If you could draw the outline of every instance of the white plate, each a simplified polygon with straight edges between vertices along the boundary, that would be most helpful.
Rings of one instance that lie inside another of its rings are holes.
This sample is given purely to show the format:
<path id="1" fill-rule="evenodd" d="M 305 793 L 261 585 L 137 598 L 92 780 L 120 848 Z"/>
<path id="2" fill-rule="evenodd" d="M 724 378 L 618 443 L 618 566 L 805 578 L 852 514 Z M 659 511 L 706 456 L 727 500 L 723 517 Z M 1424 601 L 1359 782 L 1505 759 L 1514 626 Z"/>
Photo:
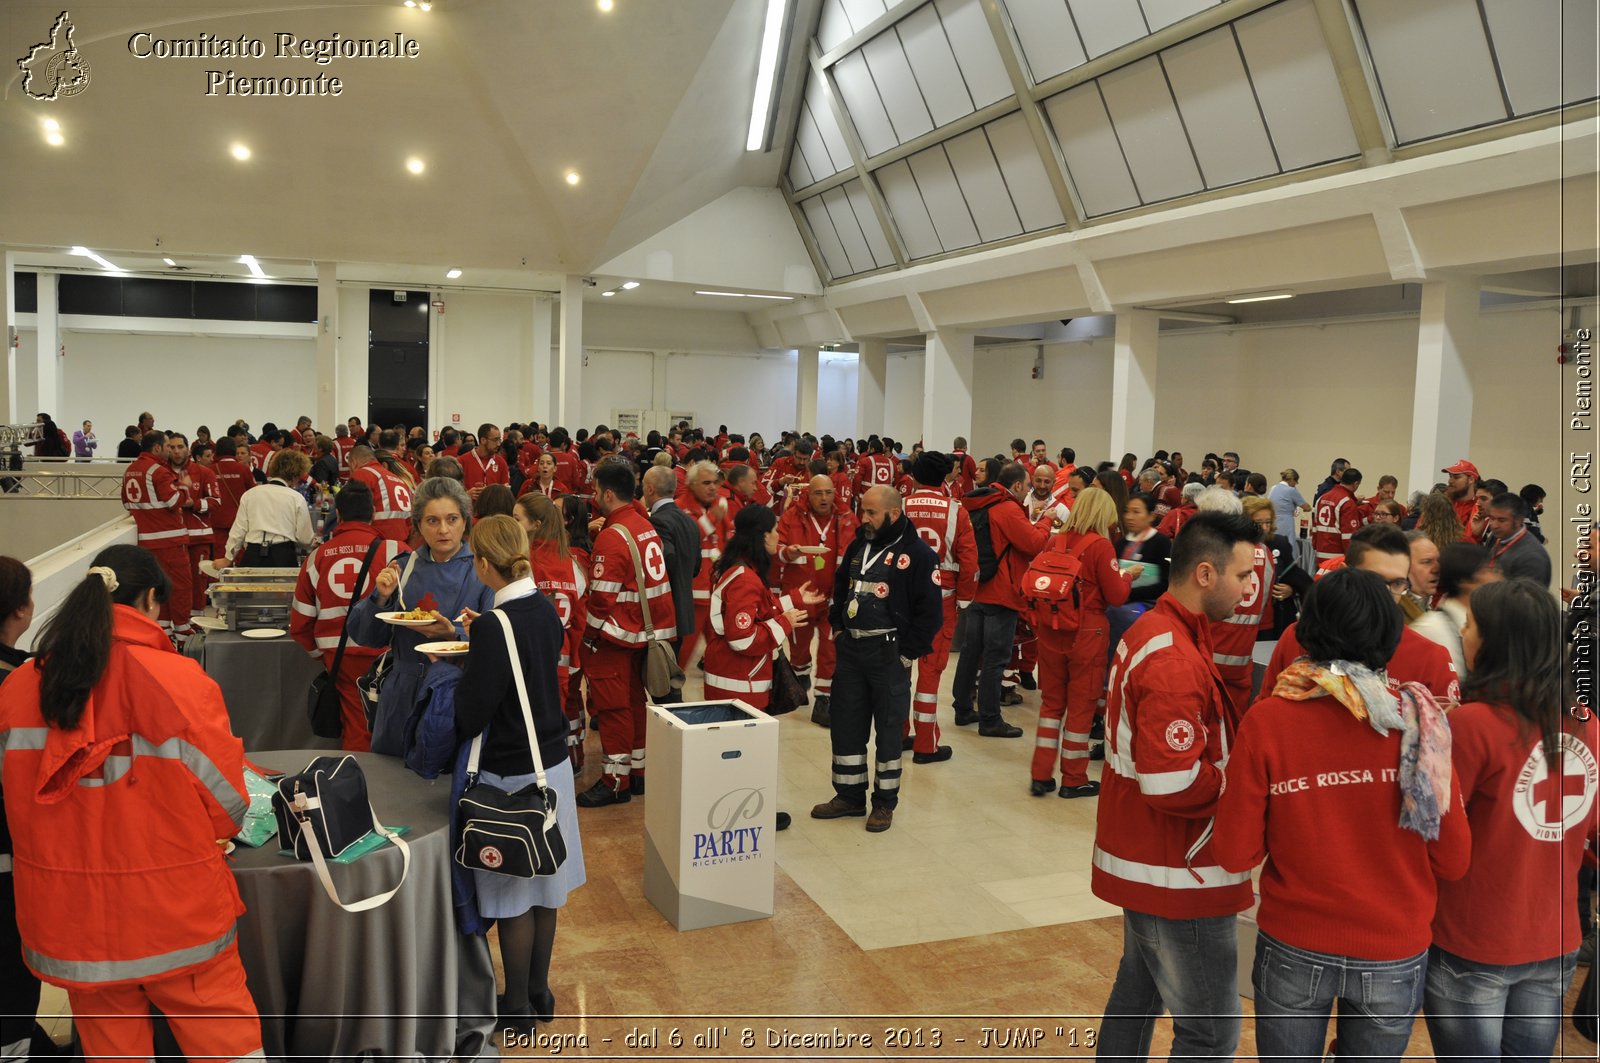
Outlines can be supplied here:
<path id="1" fill-rule="evenodd" d="M 270 628 L 265 628 L 261 629 L 253 629 L 240 632 L 243 637 L 255 639 L 271 639 L 285 636 L 287 633 L 284 629 Z"/>
<path id="2" fill-rule="evenodd" d="M 814 546 L 806 545 L 801 545 L 794 547 L 798 552 L 805 555 L 822 556 L 828 554 L 832 549 L 824 545 L 818 545 Z"/>
<path id="3" fill-rule="evenodd" d="M 426 620 L 403 619 L 404 613 L 399 611 L 376 612 L 376 618 L 391 625 L 407 627 L 425 627 L 430 626 L 437 622 L 436 618 L 430 618 Z"/>
<path id="4" fill-rule="evenodd" d="M 191 620 L 192 625 L 209 631 L 221 631 L 229 629 L 227 623 L 219 618 L 207 616 L 194 616 Z"/>
<path id="5" fill-rule="evenodd" d="M 211 560 L 207 559 L 199 562 L 197 567 L 200 573 L 212 579 L 218 579 L 222 578 L 220 571 L 215 568 Z"/>
<path id="6" fill-rule="evenodd" d="M 442 657 L 465 656 L 468 651 L 466 643 L 456 640 L 432 642 L 420 644 L 414 648 L 417 653 Z"/>

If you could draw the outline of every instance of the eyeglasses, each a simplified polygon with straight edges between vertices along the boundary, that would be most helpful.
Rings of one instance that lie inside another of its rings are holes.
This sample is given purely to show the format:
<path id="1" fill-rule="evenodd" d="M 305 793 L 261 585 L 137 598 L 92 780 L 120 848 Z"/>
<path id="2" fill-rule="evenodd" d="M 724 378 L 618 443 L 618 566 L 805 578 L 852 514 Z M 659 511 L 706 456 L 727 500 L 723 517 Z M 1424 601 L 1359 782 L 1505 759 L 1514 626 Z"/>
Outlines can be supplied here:
<path id="1" fill-rule="evenodd" d="M 1394 579 L 1386 581 L 1386 586 L 1392 591 L 1398 593 L 1404 593 L 1410 590 L 1410 583 L 1409 579 L 1405 577 Z"/>

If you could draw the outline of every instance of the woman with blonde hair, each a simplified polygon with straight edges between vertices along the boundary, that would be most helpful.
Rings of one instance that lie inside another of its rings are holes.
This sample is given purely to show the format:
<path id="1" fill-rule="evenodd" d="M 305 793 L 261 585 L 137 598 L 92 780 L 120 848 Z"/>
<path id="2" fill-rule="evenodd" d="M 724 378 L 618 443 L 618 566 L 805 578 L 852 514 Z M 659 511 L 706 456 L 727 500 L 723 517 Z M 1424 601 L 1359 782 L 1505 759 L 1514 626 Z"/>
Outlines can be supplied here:
<path id="1" fill-rule="evenodd" d="M 251 567 L 296 568 L 300 565 L 298 548 L 310 549 L 315 539 L 306 499 L 294 487 L 310 470 L 310 457 L 297 450 L 286 449 L 276 452 L 270 463 L 267 482 L 240 495 L 238 511 L 224 550 L 225 562 Z"/>
<path id="2" fill-rule="evenodd" d="M 1449 498 L 1442 493 L 1436 492 L 1424 496 L 1420 504 L 1417 528 L 1442 551 L 1446 546 L 1466 539 L 1466 532 Z"/>
<path id="3" fill-rule="evenodd" d="M 497 1006 L 501 1027 L 526 1034 L 536 1021 L 552 1022 L 557 1005 L 548 981 L 559 910 L 570 892 L 586 882 L 572 768 L 566 756 L 567 722 L 562 712 L 556 664 L 562 644 L 561 622 L 553 604 L 537 590 L 528 556 L 530 543 L 522 527 L 510 516 L 492 515 L 473 527 L 473 565 L 477 579 L 493 593 L 494 609 L 487 615 L 464 609 L 470 646 L 456 693 L 456 737 L 459 745 L 481 740 L 478 780 L 512 794 L 536 784 L 542 764 L 545 785 L 554 791 L 559 828 L 568 856 L 554 875 L 526 879 L 484 871 L 473 871 L 479 913 L 496 921 L 506 989 Z M 518 683 L 512 667 L 519 666 L 523 682 Z M 527 732 L 530 717 L 535 733 Z"/>
<path id="4" fill-rule="evenodd" d="M 586 624 L 585 604 L 588 587 L 588 565 L 570 550 L 561 507 L 544 494 L 528 492 L 516 501 L 514 516 L 529 538 L 529 556 L 536 585 L 555 605 L 564 630 L 563 648 L 558 664 L 559 687 L 569 723 L 568 752 L 575 769 L 581 769 L 584 763 L 582 700 L 569 696 L 579 664 L 582 640 Z"/>
<path id="5" fill-rule="evenodd" d="M 1029 611 L 1029 621 L 1040 641 L 1039 685 L 1041 701 L 1032 766 L 1032 796 L 1042 796 L 1055 789 L 1054 770 L 1058 756 L 1061 770 L 1060 798 L 1095 796 L 1101 785 L 1088 779 L 1089 741 L 1097 701 L 1105 690 L 1109 628 L 1106 608 L 1126 603 L 1133 580 L 1144 570 L 1137 563 L 1122 572 L 1109 534 L 1119 523 L 1117 506 L 1108 492 L 1096 486 L 1081 490 L 1061 533 L 1052 537 L 1041 556 L 1051 551 L 1067 553 L 1079 561 L 1076 612 L 1062 613 L 1040 606 Z"/>

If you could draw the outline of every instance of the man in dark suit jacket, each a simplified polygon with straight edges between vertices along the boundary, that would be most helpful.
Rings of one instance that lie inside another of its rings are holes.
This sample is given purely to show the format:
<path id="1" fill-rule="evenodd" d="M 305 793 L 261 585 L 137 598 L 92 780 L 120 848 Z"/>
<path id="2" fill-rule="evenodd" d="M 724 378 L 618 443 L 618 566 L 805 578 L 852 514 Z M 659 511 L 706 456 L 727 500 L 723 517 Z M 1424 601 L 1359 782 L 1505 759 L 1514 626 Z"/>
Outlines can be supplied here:
<path id="1" fill-rule="evenodd" d="M 702 562 L 700 532 L 694 520 L 673 502 L 677 484 L 676 477 L 670 466 L 652 466 L 643 476 L 643 503 L 656 530 L 665 545 L 668 576 L 674 602 L 678 635 L 675 646 L 694 634 L 694 605 L 692 584 Z"/>

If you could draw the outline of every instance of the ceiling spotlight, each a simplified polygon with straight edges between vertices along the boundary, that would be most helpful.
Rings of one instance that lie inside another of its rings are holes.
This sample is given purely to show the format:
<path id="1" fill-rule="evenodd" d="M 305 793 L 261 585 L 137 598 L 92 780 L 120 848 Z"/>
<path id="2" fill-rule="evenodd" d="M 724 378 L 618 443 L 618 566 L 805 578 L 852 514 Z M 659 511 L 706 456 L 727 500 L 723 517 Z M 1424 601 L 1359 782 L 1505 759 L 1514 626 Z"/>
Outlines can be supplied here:
<path id="1" fill-rule="evenodd" d="M 58 131 L 48 131 L 45 137 L 47 143 L 52 146 L 62 146 L 64 143 L 64 135 Z"/>
<path id="2" fill-rule="evenodd" d="M 163 258 L 163 262 L 170 267 L 176 267 L 177 263 L 169 257 L 167 258 Z"/>
<path id="3" fill-rule="evenodd" d="M 254 278 L 259 280 L 268 279 L 255 257 L 250 255 L 241 255 L 239 262 L 246 265 Z"/>
<path id="4" fill-rule="evenodd" d="M 113 272 L 123 272 L 118 267 L 103 257 L 83 246 L 75 246 L 69 250 L 70 254 L 88 258 L 98 264 L 102 269 Z"/>
<path id="5" fill-rule="evenodd" d="M 230 147 L 230 152 L 234 158 L 240 161 L 245 161 L 251 158 L 252 153 L 250 148 L 240 143 L 235 143 Z"/>
<path id="6" fill-rule="evenodd" d="M 615 5 L 613 0 L 597 0 L 597 8 L 603 13 L 609 13 L 613 11 Z"/>
<path id="7" fill-rule="evenodd" d="M 410 157 L 405 164 L 406 169 L 414 175 L 421 175 L 425 170 L 425 163 L 419 157 Z"/>
<path id="8" fill-rule="evenodd" d="M 461 277 L 463 271 L 458 268 L 454 268 L 447 271 L 446 275 L 447 279 L 456 279 Z"/>
<path id="9" fill-rule="evenodd" d="M 622 290 L 632 290 L 637 288 L 640 286 L 640 282 L 634 281 L 627 281 L 620 286 Z"/>
<path id="10" fill-rule="evenodd" d="M 415 8 L 417 5 L 416 0 L 404 0 L 404 6 L 408 8 Z"/>
<path id="11" fill-rule="evenodd" d="M 420 0 L 418 5 L 421 11 L 428 12 L 432 10 L 432 3 L 427 0 Z"/>
<path id="12" fill-rule="evenodd" d="M 580 183 L 581 177 L 577 171 L 568 171 L 565 176 L 565 180 L 570 185 L 575 186 Z"/>
<path id="13" fill-rule="evenodd" d="M 616 294 L 616 290 L 609 290 L 602 293 L 602 297 L 612 297 Z"/>
<path id="14" fill-rule="evenodd" d="M 59 122 L 53 118 L 46 118 L 41 121 L 41 125 L 46 131 L 55 132 L 60 130 Z"/>
<path id="15" fill-rule="evenodd" d="M 1255 294 L 1226 299 L 1227 303 L 1233 305 L 1287 299 L 1294 297 L 1294 292 L 1281 291 Z"/>

